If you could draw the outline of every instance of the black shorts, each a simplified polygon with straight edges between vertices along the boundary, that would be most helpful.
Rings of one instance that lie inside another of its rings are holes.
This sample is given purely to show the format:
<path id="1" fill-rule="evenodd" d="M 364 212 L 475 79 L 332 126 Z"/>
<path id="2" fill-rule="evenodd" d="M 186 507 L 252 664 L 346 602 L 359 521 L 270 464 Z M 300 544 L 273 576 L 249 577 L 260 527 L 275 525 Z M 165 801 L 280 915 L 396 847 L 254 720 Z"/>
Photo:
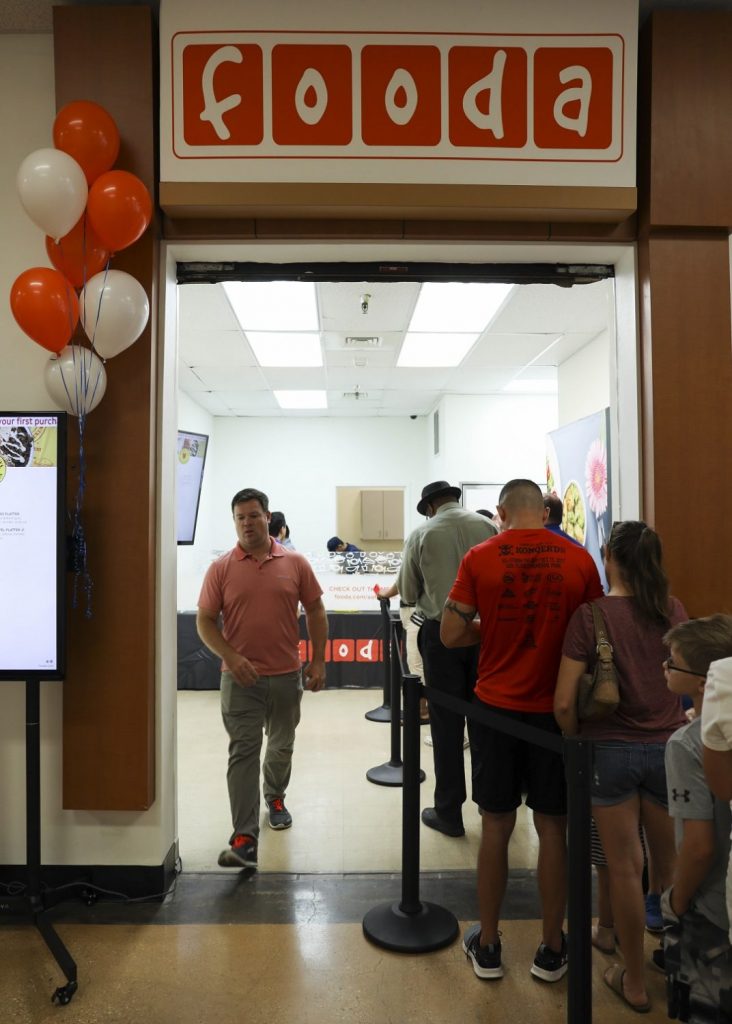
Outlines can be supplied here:
<path id="1" fill-rule="evenodd" d="M 526 792 L 526 805 L 538 813 L 557 816 L 567 814 L 566 785 L 562 755 L 546 748 L 512 736 L 475 721 L 469 721 L 472 767 L 472 798 L 484 811 L 497 814 L 508 813 L 516 809 L 522 802 L 522 794 Z M 497 714 L 551 733 L 559 735 L 560 730 L 552 714 L 514 711 L 485 704 L 476 698 L 477 703 Z"/>

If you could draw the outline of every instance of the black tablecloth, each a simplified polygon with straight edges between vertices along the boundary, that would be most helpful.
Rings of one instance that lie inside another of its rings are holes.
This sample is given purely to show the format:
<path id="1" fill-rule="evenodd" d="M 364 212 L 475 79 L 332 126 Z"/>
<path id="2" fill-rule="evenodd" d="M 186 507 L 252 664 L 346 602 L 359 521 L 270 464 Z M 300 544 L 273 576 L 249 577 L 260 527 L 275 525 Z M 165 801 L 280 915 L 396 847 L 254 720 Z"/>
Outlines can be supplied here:
<path id="1" fill-rule="evenodd" d="M 326 679 L 328 688 L 360 688 L 381 687 L 384 682 L 382 621 L 380 611 L 352 613 L 328 612 L 329 636 L 326 651 Z M 203 690 L 220 689 L 220 659 L 202 644 L 196 630 L 194 612 L 179 612 L 177 618 L 178 656 L 177 689 L 182 690 Z M 309 655 L 305 617 L 300 617 L 300 649 L 301 661 L 307 662 Z"/>

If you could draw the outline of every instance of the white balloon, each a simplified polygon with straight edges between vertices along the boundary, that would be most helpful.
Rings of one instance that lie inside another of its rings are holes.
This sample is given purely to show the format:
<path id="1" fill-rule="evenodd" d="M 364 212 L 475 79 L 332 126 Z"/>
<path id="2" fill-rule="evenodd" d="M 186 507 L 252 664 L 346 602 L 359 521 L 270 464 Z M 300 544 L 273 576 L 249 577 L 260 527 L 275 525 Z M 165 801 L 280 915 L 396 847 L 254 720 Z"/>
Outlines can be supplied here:
<path id="1" fill-rule="evenodd" d="M 96 352 L 104 359 L 112 358 L 134 343 L 145 329 L 149 316 L 149 303 L 144 288 L 134 277 L 122 271 L 110 270 L 95 275 L 88 281 L 79 301 L 81 323 Z"/>
<path id="2" fill-rule="evenodd" d="M 68 413 L 77 416 L 91 412 L 100 402 L 106 390 L 107 379 L 104 365 L 101 359 L 88 348 L 78 345 L 68 345 L 56 356 L 52 357 L 46 365 L 44 373 L 45 383 L 50 396 Z"/>
<path id="3" fill-rule="evenodd" d="M 21 203 L 32 221 L 48 235 L 57 240 L 68 233 L 79 220 L 87 204 L 88 188 L 85 175 L 77 161 L 63 151 L 51 148 L 34 151 L 25 158 L 18 171 L 16 181 Z"/>

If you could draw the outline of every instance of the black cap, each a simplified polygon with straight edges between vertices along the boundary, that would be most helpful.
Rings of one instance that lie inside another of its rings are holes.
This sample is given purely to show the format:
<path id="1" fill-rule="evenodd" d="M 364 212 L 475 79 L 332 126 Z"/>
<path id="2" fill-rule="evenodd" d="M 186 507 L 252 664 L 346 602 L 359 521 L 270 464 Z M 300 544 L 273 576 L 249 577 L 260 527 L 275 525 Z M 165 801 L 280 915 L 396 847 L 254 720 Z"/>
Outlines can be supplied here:
<path id="1" fill-rule="evenodd" d="M 421 499 L 417 505 L 417 510 L 420 515 L 426 515 L 426 508 L 431 499 L 449 494 L 456 500 L 461 499 L 461 488 L 452 486 L 446 481 L 436 481 L 425 486 L 422 490 Z"/>

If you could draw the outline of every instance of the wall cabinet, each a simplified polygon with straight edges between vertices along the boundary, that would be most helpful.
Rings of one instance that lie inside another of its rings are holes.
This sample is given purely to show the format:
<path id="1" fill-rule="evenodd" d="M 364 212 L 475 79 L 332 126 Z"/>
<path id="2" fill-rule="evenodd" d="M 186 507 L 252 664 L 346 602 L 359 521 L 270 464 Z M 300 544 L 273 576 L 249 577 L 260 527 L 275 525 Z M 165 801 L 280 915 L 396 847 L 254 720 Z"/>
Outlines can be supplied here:
<path id="1" fill-rule="evenodd" d="M 393 540 L 402 541 L 404 537 L 404 495 L 402 490 L 361 490 L 361 539 L 366 540 Z"/>

